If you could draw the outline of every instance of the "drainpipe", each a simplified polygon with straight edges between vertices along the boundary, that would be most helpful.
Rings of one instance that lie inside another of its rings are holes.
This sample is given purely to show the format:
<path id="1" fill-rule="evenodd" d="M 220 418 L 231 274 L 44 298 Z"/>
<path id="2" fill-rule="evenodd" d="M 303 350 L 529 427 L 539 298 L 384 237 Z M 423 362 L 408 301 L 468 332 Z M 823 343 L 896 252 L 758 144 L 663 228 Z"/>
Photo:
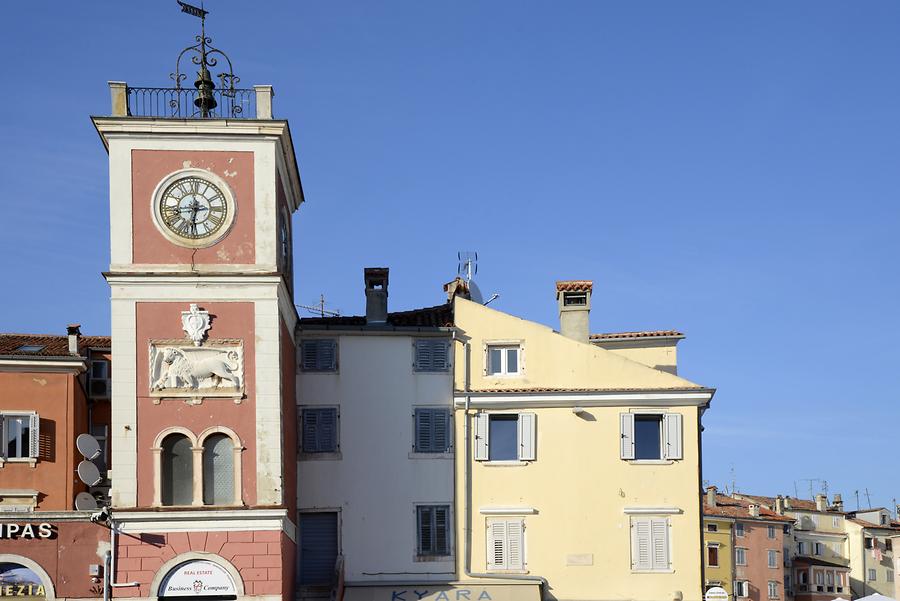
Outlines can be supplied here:
<path id="1" fill-rule="evenodd" d="M 700 546 L 700 573 L 701 577 L 700 584 L 700 600 L 705 598 L 704 590 L 706 586 L 706 549 L 704 533 L 704 507 L 705 499 L 702 495 L 699 508 Z M 698 453 L 698 482 L 701 493 L 703 490 L 702 451 L 702 433 L 703 431 L 702 418 L 705 408 L 697 408 L 697 431 Z M 715 501 L 715 490 L 712 497 Z"/>
<path id="2" fill-rule="evenodd" d="M 104 574 L 103 601 L 109 601 L 111 591 L 110 586 L 111 582 L 110 575 L 110 568 L 112 555 L 111 551 L 107 551 L 104 556 Z"/>
<path id="3" fill-rule="evenodd" d="M 465 357 L 465 407 L 464 411 L 465 475 L 465 528 L 464 573 L 466 577 L 471 578 L 526 581 L 540 584 L 542 600 L 548 585 L 547 580 L 540 576 L 535 576 L 508 574 L 496 574 L 471 571 L 472 523 L 472 488 L 471 449 L 470 434 L 471 430 L 470 419 L 470 394 L 471 352 L 469 341 L 463 341 Z"/>

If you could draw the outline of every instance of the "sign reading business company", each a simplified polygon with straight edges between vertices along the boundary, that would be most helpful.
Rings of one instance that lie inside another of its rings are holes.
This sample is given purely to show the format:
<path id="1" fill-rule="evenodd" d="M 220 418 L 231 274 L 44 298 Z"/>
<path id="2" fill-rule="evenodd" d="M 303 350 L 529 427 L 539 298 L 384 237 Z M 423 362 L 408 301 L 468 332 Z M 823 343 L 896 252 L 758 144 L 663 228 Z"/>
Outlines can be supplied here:
<path id="1" fill-rule="evenodd" d="M 728 601 L 729 597 L 727 592 L 723 587 L 715 586 L 708 589 L 705 594 L 705 601 Z"/>
<path id="2" fill-rule="evenodd" d="M 208 597 L 237 596 L 237 591 L 234 581 L 229 573 L 220 565 L 211 561 L 203 560 L 192 560 L 180 564 L 171 570 L 165 577 L 160 585 L 158 593 L 159 597 Z"/>

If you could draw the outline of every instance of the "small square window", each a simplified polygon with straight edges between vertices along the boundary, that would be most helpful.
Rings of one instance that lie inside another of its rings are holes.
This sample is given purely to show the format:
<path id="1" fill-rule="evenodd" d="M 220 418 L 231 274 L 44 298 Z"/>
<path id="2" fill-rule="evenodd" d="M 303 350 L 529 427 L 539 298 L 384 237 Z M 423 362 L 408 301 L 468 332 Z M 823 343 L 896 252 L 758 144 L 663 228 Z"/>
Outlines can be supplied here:
<path id="1" fill-rule="evenodd" d="M 707 531 L 710 532 L 717 532 L 718 528 L 716 524 L 710 524 L 707 524 Z"/>
<path id="2" fill-rule="evenodd" d="M 514 375 L 520 375 L 520 348 L 518 345 L 514 346 L 508 346 L 492 345 L 487 347 L 487 374 L 495 376 Z"/>
<path id="3" fill-rule="evenodd" d="M 449 505 L 423 505 L 417 507 L 417 555 L 422 556 L 450 556 L 450 534 L 449 519 L 450 509 Z"/>
<path id="4" fill-rule="evenodd" d="M 301 411 L 301 452 L 310 454 L 323 453 L 334 453 L 338 451 L 338 412 L 336 407 L 304 407 Z"/>
<path id="5" fill-rule="evenodd" d="M 301 342 L 301 368 L 305 371 L 336 371 L 337 344 L 334 339 L 308 339 Z"/>
<path id="6" fill-rule="evenodd" d="M 869 537 L 865 537 L 864 540 L 864 545 L 865 549 L 872 549 L 873 547 L 873 539 Z"/>
<path id="7" fill-rule="evenodd" d="M 739 522 L 738 521 L 735 525 L 735 532 L 736 536 L 740 537 L 744 537 L 745 535 L 745 528 L 743 523 Z"/>
<path id="8" fill-rule="evenodd" d="M 7 459 L 36 459 L 38 454 L 39 420 L 37 414 L 0 414 L 0 429 L 2 429 L 2 456 Z"/>
<path id="9" fill-rule="evenodd" d="M 105 360 L 91 360 L 91 378 L 102 379 L 109 378 L 109 362 Z"/>

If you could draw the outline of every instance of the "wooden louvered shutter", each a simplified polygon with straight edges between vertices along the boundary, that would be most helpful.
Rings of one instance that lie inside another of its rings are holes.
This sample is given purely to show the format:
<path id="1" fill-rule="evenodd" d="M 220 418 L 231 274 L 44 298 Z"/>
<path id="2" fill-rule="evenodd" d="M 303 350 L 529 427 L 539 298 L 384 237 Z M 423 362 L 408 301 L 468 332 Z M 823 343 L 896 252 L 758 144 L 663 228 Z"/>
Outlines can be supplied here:
<path id="1" fill-rule="evenodd" d="M 415 363 L 414 367 L 415 371 L 432 371 L 432 348 L 429 340 L 415 340 Z"/>
<path id="2" fill-rule="evenodd" d="M 431 448 L 432 436 L 432 412 L 428 409 L 416 409 L 414 414 L 415 416 L 415 433 L 416 437 L 415 444 L 415 451 L 421 453 L 432 452 Z"/>
<path id="3" fill-rule="evenodd" d="M 445 453 L 450 451 L 450 414 L 448 410 L 440 409 L 436 409 L 432 411 L 433 429 L 433 452 L 440 453 Z"/>
<path id="4" fill-rule="evenodd" d="M 38 414 L 31 414 L 29 417 L 29 457 L 38 459 L 39 455 L 40 419 Z"/>
<path id="5" fill-rule="evenodd" d="M 317 368 L 318 370 L 329 371 L 334 370 L 336 366 L 336 340 L 327 339 L 327 340 L 318 340 L 318 353 Z"/>
<path id="6" fill-rule="evenodd" d="M 651 537 L 650 532 L 651 528 L 650 523 L 650 519 L 644 518 L 632 518 L 632 568 L 635 570 L 652 570 Z"/>
<path id="7" fill-rule="evenodd" d="M 489 414 L 483 413 L 477 413 L 474 417 L 474 426 L 475 433 L 474 437 L 475 455 L 475 460 L 482 461 L 487 461 L 489 457 L 489 441 L 488 437 L 489 425 Z"/>
<path id="8" fill-rule="evenodd" d="M 315 340 L 305 340 L 302 344 L 302 368 L 305 370 L 316 370 L 317 349 L 317 345 Z"/>
<path id="9" fill-rule="evenodd" d="M 448 534 L 449 528 L 449 506 L 435 506 L 433 510 L 434 514 L 434 547 L 433 552 L 437 555 L 449 555 L 449 538 Z"/>
<path id="10" fill-rule="evenodd" d="M 447 371 L 449 367 L 449 346 L 447 342 L 443 340 L 436 340 L 431 341 L 432 349 L 432 367 L 433 371 Z"/>
<path id="11" fill-rule="evenodd" d="M 650 534 L 652 550 L 652 570 L 669 570 L 668 529 L 668 520 L 665 518 L 652 518 L 650 521 Z"/>
<path id="12" fill-rule="evenodd" d="M 487 550 L 488 568 L 498 570 L 508 569 L 507 564 L 506 542 L 507 538 L 507 522 L 500 520 L 495 520 L 488 523 Z"/>
<path id="13" fill-rule="evenodd" d="M 520 413 L 518 417 L 518 430 L 519 454 L 518 459 L 524 461 L 534 461 L 536 456 L 535 450 L 536 444 L 536 431 L 535 427 L 536 417 L 535 413 Z"/>
<path id="14" fill-rule="evenodd" d="M 507 569 L 512 570 L 520 570 L 524 569 L 524 521 L 520 520 L 511 520 L 506 523 L 507 537 Z"/>
<path id="15" fill-rule="evenodd" d="M 634 414 L 628 413 L 622 413 L 620 416 L 621 427 L 620 428 L 620 457 L 623 459 L 634 459 L 635 455 L 634 442 Z"/>
<path id="16" fill-rule="evenodd" d="M 679 460 L 683 458 L 682 414 L 664 414 L 664 432 L 665 439 L 664 458 L 675 460 Z"/>
<path id="17" fill-rule="evenodd" d="M 327 408 L 321 410 L 319 417 L 319 423 L 318 427 L 319 431 L 319 450 L 322 452 L 332 452 L 336 451 L 338 446 L 337 439 L 337 410 L 333 408 Z"/>
<path id="18" fill-rule="evenodd" d="M 433 507 L 429 506 L 418 507 L 419 555 L 432 555 L 434 551 Z"/>
<path id="19" fill-rule="evenodd" d="M 318 413 L 313 409 L 305 409 L 302 413 L 303 428 L 302 431 L 302 450 L 305 452 L 317 452 L 317 433 Z"/>

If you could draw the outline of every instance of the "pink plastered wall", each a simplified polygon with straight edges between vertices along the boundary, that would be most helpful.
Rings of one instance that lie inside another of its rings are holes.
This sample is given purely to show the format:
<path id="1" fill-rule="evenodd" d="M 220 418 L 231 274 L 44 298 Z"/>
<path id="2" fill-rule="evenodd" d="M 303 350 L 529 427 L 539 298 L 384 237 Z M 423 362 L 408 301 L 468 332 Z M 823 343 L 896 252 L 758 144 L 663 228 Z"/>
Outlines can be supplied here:
<path id="1" fill-rule="evenodd" d="M 255 226 L 253 152 L 210 151 L 137 150 L 132 152 L 132 186 L 133 264 L 255 264 Z M 210 247 L 196 250 L 175 245 L 164 237 L 154 224 L 151 210 L 153 191 L 165 177 L 186 167 L 209 170 L 227 182 L 235 198 L 237 207 L 235 220 L 229 233 L 224 239 Z"/>
<path id="2" fill-rule="evenodd" d="M 138 506 L 147 507 L 152 504 L 154 488 L 153 454 L 151 450 L 158 433 L 168 427 L 177 426 L 188 428 L 197 436 L 208 427 L 223 426 L 235 432 L 242 442 L 242 502 L 250 507 L 256 504 L 256 460 L 255 443 L 256 433 L 254 304 L 247 302 L 220 302 L 200 303 L 200 308 L 209 311 L 212 317 L 212 327 L 208 333 L 209 339 L 239 339 L 243 341 L 244 357 L 244 397 L 238 405 L 231 399 L 206 399 L 199 405 L 188 404 L 182 399 L 162 399 L 158 405 L 150 395 L 149 368 L 149 346 L 151 340 L 186 339 L 181 327 L 181 312 L 188 309 L 187 303 L 173 302 L 142 302 L 136 304 L 137 382 L 137 452 Z"/>
<path id="3" fill-rule="evenodd" d="M 768 601 L 768 581 L 774 581 L 778 583 L 779 598 L 784 599 L 784 559 L 783 555 L 784 537 L 783 528 L 781 524 L 774 525 L 775 535 L 773 539 L 768 538 L 768 523 L 749 521 L 742 521 L 745 533 L 743 537 L 735 537 L 735 547 L 742 547 L 746 549 L 747 566 L 736 566 L 736 579 L 749 581 L 749 598 L 753 601 Z M 770 549 L 776 551 L 776 560 L 774 568 L 768 568 L 768 553 Z"/>
<path id="4" fill-rule="evenodd" d="M 158 591 L 151 591 L 151 583 L 166 562 L 188 552 L 202 552 L 214 554 L 231 563 L 237 570 L 242 580 L 246 595 L 281 595 L 286 590 L 291 590 L 293 575 L 293 543 L 282 531 L 269 530 L 265 531 L 230 531 L 155 533 L 120 536 L 117 542 L 116 582 L 136 582 L 139 586 L 129 587 L 118 587 L 114 589 L 114 597 L 155 597 Z"/>

